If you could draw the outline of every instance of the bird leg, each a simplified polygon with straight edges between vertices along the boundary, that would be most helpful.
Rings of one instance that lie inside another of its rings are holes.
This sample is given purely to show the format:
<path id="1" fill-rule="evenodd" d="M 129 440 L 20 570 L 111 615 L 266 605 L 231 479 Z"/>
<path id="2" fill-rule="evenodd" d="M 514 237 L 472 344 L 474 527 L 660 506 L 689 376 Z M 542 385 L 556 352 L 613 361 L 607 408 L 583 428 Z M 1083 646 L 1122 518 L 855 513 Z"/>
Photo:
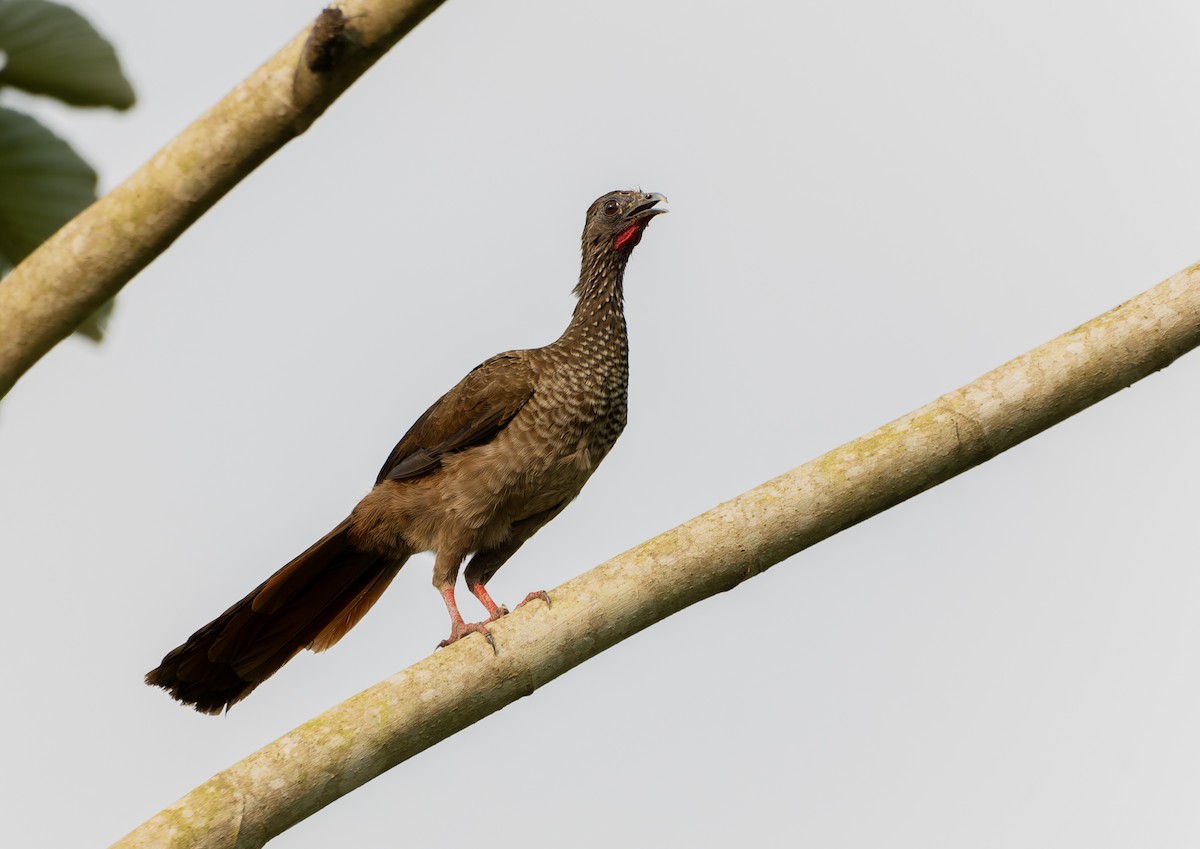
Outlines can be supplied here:
<path id="1" fill-rule="evenodd" d="M 509 611 L 507 607 L 503 605 L 499 605 L 495 602 L 487 591 L 483 583 L 472 583 L 468 578 L 468 589 L 475 595 L 488 611 L 489 615 L 488 621 L 494 621 L 502 616 L 507 615 Z"/>
<path id="2" fill-rule="evenodd" d="M 508 614 L 508 607 L 496 603 L 486 589 L 486 584 L 523 543 L 567 505 L 565 501 L 542 512 L 526 518 L 513 524 L 508 540 L 498 546 L 477 551 L 466 566 L 465 579 L 468 589 L 482 603 L 489 613 L 489 622 Z M 529 594 L 516 608 L 520 608 L 535 598 L 539 598 L 550 604 L 549 595 L 544 591 L 537 591 Z"/>
<path id="3" fill-rule="evenodd" d="M 509 610 L 506 606 L 495 602 L 487 591 L 483 583 L 472 584 L 468 582 L 469 589 L 479 600 L 489 612 L 489 622 L 497 619 L 508 614 Z M 529 593 L 514 609 L 519 609 L 535 599 L 542 599 L 548 607 L 552 605 L 547 592 L 543 590 Z"/>
<path id="4" fill-rule="evenodd" d="M 459 611 L 454 596 L 453 586 L 442 590 L 443 599 L 451 618 L 452 628 L 450 637 L 440 642 L 438 648 L 447 646 L 469 633 L 481 633 L 493 648 L 494 653 L 499 654 L 494 639 L 484 623 L 465 623 Z"/>
<path id="5" fill-rule="evenodd" d="M 506 606 L 495 602 L 487 591 L 484 584 L 480 583 L 472 584 L 469 581 L 468 585 L 471 592 L 476 596 L 489 612 L 489 622 L 497 619 L 508 614 L 509 610 Z M 535 599 L 539 599 L 545 602 L 548 607 L 552 606 L 547 591 L 542 590 L 529 593 L 514 609 L 519 609 Z"/>
<path id="6" fill-rule="evenodd" d="M 469 623 L 465 622 L 458 608 L 454 594 L 454 589 L 463 555 L 457 552 L 438 550 L 435 559 L 433 582 L 441 594 L 451 619 L 451 635 L 439 643 L 439 648 L 447 646 L 469 633 L 481 633 L 492 647 L 494 652 L 498 653 L 494 639 L 484 623 Z"/>

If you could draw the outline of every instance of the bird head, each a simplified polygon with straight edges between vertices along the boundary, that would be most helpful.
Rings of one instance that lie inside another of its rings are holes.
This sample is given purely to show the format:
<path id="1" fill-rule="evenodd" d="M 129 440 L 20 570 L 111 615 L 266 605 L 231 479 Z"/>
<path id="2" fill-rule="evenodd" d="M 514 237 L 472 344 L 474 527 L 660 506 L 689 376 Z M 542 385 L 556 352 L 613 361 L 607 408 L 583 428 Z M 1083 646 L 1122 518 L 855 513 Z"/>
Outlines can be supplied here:
<path id="1" fill-rule="evenodd" d="M 600 250 L 609 250 L 628 253 L 639 243 L 644 230 L 654 216 L 669 211 L 655 206 L 667 200 L 663 194 L 621 190 L 610 192 L 597 199 L 590 207 L 587 214 L 584 232 L 584 243 Z"/>

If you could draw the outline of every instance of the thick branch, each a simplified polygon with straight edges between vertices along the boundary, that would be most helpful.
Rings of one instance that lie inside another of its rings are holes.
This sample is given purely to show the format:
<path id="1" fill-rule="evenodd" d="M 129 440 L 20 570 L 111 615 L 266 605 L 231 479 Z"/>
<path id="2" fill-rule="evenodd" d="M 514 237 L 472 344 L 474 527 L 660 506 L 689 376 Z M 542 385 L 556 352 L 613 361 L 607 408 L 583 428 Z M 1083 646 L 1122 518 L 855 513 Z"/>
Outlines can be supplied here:
<path id="1" fill-rule="evenodd" d="M 209 780 L 117 843 L 116 847 L 258 847 L 287 828 L 379 774 L 523 696 L 621 640 L 699 600 L 733 587 L 797 552 L 984 461 L 1165 366 L 1200 343 L 1200 266 L 1194 266 L 1138 297 L 912 413 L 731 500 L 587 572 L 552 592 L 553 609 L 537 602 L 491 625 L 500 650 L 498 657 L 481 638 L 469 637 L 333 708 Z"/>
<path id="2" fill-rule="evenodd" d="M 307 128 L 346 88 L 444 0 L 346 0 L 337 4 L 342 14 L 324 12 L 307 50 L 311 28 L 305 30 L 113 191 L 90 206 L 31 254 L 0 285 L 0 398 L 42 356 L 99 308 L 238 182 L 283 145 Z"/>

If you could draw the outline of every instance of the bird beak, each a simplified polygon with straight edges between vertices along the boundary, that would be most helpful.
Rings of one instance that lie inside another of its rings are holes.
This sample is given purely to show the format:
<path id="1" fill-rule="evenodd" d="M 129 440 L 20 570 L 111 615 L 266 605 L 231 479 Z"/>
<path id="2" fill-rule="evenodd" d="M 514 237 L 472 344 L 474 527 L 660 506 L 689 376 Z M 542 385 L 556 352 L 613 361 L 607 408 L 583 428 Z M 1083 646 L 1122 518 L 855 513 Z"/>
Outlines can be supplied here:
<path id="1" fill-rule="evenodd" d="M 658 214 L 662 214 L 670 211 L 664 208 L 654 208 L 656 204 L 661 202 L 666 203 L 667 199 L 664 195 L 657 193 L 646 193 L 644 196 L 645 200 L 632 209 L 629 214 L 629 218 L 641 220 L 650 218 Z"/>

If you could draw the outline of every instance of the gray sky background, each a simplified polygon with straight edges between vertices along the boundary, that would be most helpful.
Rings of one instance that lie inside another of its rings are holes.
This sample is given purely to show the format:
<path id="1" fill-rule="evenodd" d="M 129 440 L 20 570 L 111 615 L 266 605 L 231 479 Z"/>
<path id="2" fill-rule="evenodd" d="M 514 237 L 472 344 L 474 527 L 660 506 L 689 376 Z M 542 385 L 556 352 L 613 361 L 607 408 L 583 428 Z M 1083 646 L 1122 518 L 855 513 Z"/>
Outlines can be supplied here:
<path id="1" fill-rule="evenodd" d="M 491 584 L 502 601 L 560 582 L 684 519 L 923 404 L 1200 260 L 1199 7 L 1187 2 L 832 3 L 603 2 L 449 0 L 299 138 L 242 183 L 126 289 L 102 348 L 71 339 L 42 361 L 4 402 L 0 423 L 0 559 L 6 576 L 0 792 L 5 846 L 105 846 L 214 773 L 319 712 L 426 655 L 449 629 L 424 556 L 411 561 L 373 612 L 331 653 L 301 656 L 223 719 L 196 715 L 140 681 L 161 656 L 339 521 L 368 487 L 395 440 L 432 400 L 492 352 L 551 342 L 569 319 L 584 209 L 604 190 L 640 185 L 672 200 L 635 253 L 625 282 L 633 352 L 630 427 L 577 503 L 527 545 Z M 1196 515 L 1200 357 L 1194 355 L 999 458 L 643 633 L 303 822 L 271 846 L 442 847 L 789 845 L 823 847 L 1195 846 L 1200 840 L 1200 577 Z M 295 0 L 188 3 L 77 2 L 116 44 L 141 99 L 129 116 L 35 107 L 115 185 L 297 32 L 320 6 Z"/>

